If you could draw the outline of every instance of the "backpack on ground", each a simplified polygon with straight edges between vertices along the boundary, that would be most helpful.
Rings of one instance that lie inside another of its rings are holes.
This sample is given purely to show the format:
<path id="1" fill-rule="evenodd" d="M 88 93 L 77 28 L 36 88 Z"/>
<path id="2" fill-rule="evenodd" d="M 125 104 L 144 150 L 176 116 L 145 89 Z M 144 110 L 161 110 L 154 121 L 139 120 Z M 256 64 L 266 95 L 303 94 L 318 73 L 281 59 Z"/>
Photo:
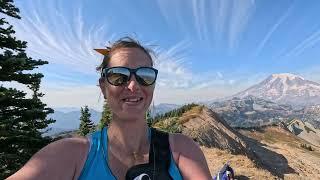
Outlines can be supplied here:
<path id="1" fill-rule="evenodd" d="M 227 162 L 223 167 L 213 179 L 214 180 L 233 180 L 234 178 L 234 171 Z"/>

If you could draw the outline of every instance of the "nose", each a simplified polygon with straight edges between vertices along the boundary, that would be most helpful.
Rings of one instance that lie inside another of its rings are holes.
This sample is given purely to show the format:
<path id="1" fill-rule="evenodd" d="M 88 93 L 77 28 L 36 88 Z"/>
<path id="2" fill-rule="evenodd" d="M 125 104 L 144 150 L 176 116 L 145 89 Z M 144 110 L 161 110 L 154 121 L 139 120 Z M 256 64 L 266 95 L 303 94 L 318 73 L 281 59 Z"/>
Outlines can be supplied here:
<path id="1" fill-rule="evenodd" d="M 140 89 L 140 85 L 137 81 L 134 75 L 132 76 L 131 77 L 131 78 L 128 82 L 127 88 L 132 92 L 138 91 Z"/>

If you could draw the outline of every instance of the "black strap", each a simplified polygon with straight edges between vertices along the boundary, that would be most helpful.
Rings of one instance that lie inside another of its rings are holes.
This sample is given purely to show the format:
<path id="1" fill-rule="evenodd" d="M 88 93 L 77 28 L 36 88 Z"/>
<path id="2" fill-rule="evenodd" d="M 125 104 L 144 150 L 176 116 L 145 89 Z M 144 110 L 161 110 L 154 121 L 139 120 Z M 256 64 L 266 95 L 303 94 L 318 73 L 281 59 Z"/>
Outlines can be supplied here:
<path id="1" fill-rule="evenodd" d="M 173 180 L 169 173 L 169 168 L 171 160 L 171 155 L 169 141 L 169 137 L 168 133 L 167 133 L 151 128 L 151 141 L 149 151 L 149 163 L 145 164 L 140 164 L 132 167 L 127 171 L 126 176 L 126 180 L 132 180 L 137 177 L 143 174 L 145 174 L 150 177 L 151 180 Z"/>

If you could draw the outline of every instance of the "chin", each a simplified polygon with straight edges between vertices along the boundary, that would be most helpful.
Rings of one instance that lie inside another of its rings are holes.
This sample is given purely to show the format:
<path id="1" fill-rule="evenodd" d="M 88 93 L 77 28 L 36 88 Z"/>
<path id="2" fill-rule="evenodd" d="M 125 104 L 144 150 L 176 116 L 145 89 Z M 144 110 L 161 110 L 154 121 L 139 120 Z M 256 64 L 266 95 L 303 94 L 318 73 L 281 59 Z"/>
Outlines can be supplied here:
<path id="1" fill-rule="evenodd" d="M 132 121 L 136 122 L 138 120 L 145 119 L 144 114 L 131 113 L 127 112 L 122 116 L 123 118 L 123 120 L 128 121 Z"/>
<path id="2" fill-rule="evenodd" d="M 129 119 L 146 118 L 145 117 L 146 110 L 143 108 L 124 108 L 122 112 L 122 117 L 126 117 L 124 118 Z"/>

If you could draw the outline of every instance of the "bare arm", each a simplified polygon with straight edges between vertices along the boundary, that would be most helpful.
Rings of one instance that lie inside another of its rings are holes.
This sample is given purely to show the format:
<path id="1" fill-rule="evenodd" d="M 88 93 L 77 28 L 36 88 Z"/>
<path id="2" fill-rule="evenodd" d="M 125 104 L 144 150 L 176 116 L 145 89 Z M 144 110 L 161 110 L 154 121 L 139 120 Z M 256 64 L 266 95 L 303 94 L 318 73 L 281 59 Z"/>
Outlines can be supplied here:
<path id="1" fill-rule="evenodd" d="M 203 153 L 199 147 L 193 140 L 186 136 L 181 134 L 171 134 L 170 137 L 170 144 L 172 151 L 176 154 L 178 154 L 178 158 L 176 160 L 179 169 L 184 180 L 194 179 L 201 180 L 211 180 L 212 178 L 205 158 Z"/>
<path id="2" fill-rule="evenodd" d="M 67 138 L 52 143 L 43 148 L 39 151 L 18 171 L 7 179 L 10 180 L 40 180 L 47 179 L 45 180 L 55 179 L 59 180 L 68 179 L 68 180 L 77 178 L 80 174 L 81 170 L 86 159 L 86 155 L 89 147 L 88 140 L 85 138 Z"/>

